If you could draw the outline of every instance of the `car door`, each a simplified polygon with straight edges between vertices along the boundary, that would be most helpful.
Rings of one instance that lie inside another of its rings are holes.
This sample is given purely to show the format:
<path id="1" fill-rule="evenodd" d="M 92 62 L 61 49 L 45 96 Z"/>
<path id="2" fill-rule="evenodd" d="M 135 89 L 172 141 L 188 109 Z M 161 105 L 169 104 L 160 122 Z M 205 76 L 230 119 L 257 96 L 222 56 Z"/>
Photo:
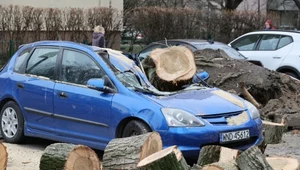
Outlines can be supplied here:
<path id="1" fill-rule="evenodd" d="M 74 142 L 76 140 L 93 142 L 98 143 L 107 143 L 115 136 L 109 131 L 110 125 L 110 119 L 111 105 L 113 94 L 105 93 L 90 89 L 86 85 L 87 81 L 92 78 L 102 78 L 105 74 L 105 73 L 98 63 L 93 58 L 93 57 L 83 52 L 70 49 L 64 49 L 61 61 L 60 72 L 60 82 L 55 83 L 54 109 L 55 125 L 58 135 L 68 139 Z"/>
<path id="2" fill-rule="evenodd" d="M 253 51 L 253 55 L 251 59 L 251 60 L 256 61 L 260 61 L 263 67 L 267 68 L 271 70 L 275 70 L 278 68 L 285 57 L 290 51 L 292 46 L 285 43 L 290 42 L 291 42 L 291 37 L 277 34 L 265 34 L 261 39 L 258 45 L 257 46 L 255 51 Z"/>
<path id="3" fill-rule="evenodd" d="M 31 51 L 25 51 L 18 56 L 15 63 L 14 70 L 12 78 L 14 83 L 12 88 L 15 88 L 15 96 L 22 108 L 26 122 L 27 127 L 34 133 L 35 129 L 41 132 L 54 132 L 52 114 L 53 116 L 53 97 L 55 81 L 55 76 L 56 64 L 60 49 L 55 47 L 39 47 L 34 49 L 30 56 L 29 53 Z"/>
<path id="4" fill-rule="evenodd" d="M 253 61 L 255 56 L 260 54 L 255 53 L 257 54 L 252 53 L 255 52 L 257 45 L 258 44 L 260 39 L 261 39 L 262 35 L 258 34 L 250 34 L 252 35 L 247 35 L 237 39 L 228 45 L 230 45 L 230 46 L 238 51 L 247 58 L 248 58 L 249 61 Z"/>

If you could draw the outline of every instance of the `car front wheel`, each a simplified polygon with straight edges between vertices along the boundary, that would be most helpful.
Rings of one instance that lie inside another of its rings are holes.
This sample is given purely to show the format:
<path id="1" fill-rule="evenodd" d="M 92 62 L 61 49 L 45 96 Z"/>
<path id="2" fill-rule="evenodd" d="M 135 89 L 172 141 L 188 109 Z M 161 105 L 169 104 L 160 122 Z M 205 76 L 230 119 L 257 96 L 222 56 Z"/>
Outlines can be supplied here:
<path id="1" fill-rule="evenodd" d="M 123 134 L 122 132 L 122 137 L 127 137 L 139 135 L 149 132 L 151 132 L 151 129 L 144 123 L 140 121 L 135 120 L 131 120 L 133 121 L 128 122 L 124 129 Z"/>
<path id="2" fill-rule="evenodd" d="M 6 142 L 13 143 L 21 143 L 24 139 L 24 120 L 23 116 L 19 107 L 15 102 L 11 101 L 7 103 L 3 106 L 3 107 L 0 114 L 1 125 L 0 128 L 3 138 Z"/>

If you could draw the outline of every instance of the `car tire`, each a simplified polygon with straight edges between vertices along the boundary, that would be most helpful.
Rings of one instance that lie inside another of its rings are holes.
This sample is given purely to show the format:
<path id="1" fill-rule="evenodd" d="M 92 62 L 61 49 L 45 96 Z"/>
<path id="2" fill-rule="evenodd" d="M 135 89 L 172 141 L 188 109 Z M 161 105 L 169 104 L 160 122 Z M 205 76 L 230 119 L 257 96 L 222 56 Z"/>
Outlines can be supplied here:
<path id="1" fill-rule="evenodd" d="M 5 142 L 12 143 L 22 143 L 24 140 L 25 139 L 24 134 L 24 118 L 19 107 L 15 102 L 11 101 L 8 101 L 3 107 L 0 114 L 0 130 L 3 138 Z"/>
<path id="2" fill-rule="evenodd" d="M 299 77 L 296 73 L 292 72 L 287 72 L 283 73 L 286 74 L 299 80 Z"/>
<path id="3" fill-rule="evenodd" d="M 127 137 L 139 135 L 149 132 L 151 132 L 151 128 L 150 130 L 149 126 L 144 123 L 140 121 L 135 120 L 131 120 L 133 121 L 128 122 L 124 128 L 122 135 L 122 137 Z"/>

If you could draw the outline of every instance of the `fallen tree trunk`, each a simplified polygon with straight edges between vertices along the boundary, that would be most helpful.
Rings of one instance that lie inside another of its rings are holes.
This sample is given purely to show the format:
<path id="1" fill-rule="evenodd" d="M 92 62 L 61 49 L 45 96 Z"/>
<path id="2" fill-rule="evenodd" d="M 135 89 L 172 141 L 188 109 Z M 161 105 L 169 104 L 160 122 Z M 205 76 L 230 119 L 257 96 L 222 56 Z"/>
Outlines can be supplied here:
<path id="1" fill-rule="evenodd" d="M 176 146 L 172 146 L 165 149 L 155 153 L 145 158 L 138 163 L 137 168 L 138 168 L 142 170 L 188 170 L 191 168 L 190 167 L 186 162 L 180 150 L 178 150 Z"/>
<path id="2" fill-rule="evenodd" d="M 40 162 L 40 170 L 80 170 L 100 170 L 101 168 L 101 164 L 96 153 L 93 150 L 86 146 L 80 145 L 76 145 L 64 143 L 54 143 L 56 144 L 52 144 L 47 147 L 42 155 Z"/>
<path id="3" fill-rule="evenodd" d="M 202 166 L 210 164 L 217 162 L 227 162 L 233 160 L 235 160 L 241 152 L 238 150 L 228 148 L 219 146 L 217 145 L 209 145 L 201 148 L 197 163 L 200 166 Z"/>
<path id="4" fill-rule="evenodd" d="M 255 146 L 253 146 L 248 149 L 240 154 L 236 160 L 238 167 L 243 170 L 272 170 L 274 169 L 270 166 L 265 157 L 259 149 Z"/>
<path id="5" fill-rule="evenodd" d="M 267 157 L 266 159 L 267 161 L 271 166 L 274 170 L 300 170 L 300 168 L 299 161 L 297 159 L 282 157 Z"/>
<path id="6" fill-rule="evenodd" d="M 256 101 L 257 103 L 253 102 L 259 109 L 261 116 L 264 120 L 269 120 L 273 122 L 280 123 L 283 117 L 287 118 L 286 126 L 300 128 L 300 122 L 300 111 L 299 107 L 300 99 L 300 82 L 291 78 L 284 74 L 268 70 L 260 66 L 255 65 L 245 60 L 236 60 L 231 58 L 222 50 L 205 49 L 203 50 L 194 52 L 194 56 L 197 70 L 206 70 L 211 77 L 206 81 L 211 85 L 232 93 L 239 95 L 250 101 Z M 190 84 L 190 81 L 181 82 L 176 84 L 176 88 L 169 88 L 175 85 L 171 82 L 163 83 L 156 81 L 158 77 L 153 75 L 150 79 L 148 75 L 148 77 L 151 83 L 160 90 L 165 91 L 174 91 L 182 88 L 182 85 Z M 154 64 L 152 67 L 148 67 L 145 71 L 147 75 L 155 73 L 153 71 Z M 250 100 L 249 95 L 245 95 L 245 89 L 255 100 Z M 244 87 L 242 91 L 240 86 L 236 86 L 240 83 L 244 83 Z"/>
<path id="7" fill-rule="evenodd" d="M 260 150 L 261 150 L 263 154 L 268 144 L 277 144 L 281 142 L 283 133 L 284 133 L 286 128 L 285 124 L 280 123 L 276 123 L 265 121 L 263 121 L 263 125 L 264 125 L 263 129 L 264 139 L 262 143 L 258 146 Z"/>
<path id="8" fill-rule="evenodd" d="M 4 143 L 0 143 L 0 168 L 1 170 L 5 170 L 7 166 L 8 153 L 7 152 L 6 147 L 2 144 Z"/>
<path id="9" fill-rule="evenodd" d="M 160 135 L 156 132 L 150 132 L 152 133 L 148 133 L 141 135 L 124 138 L 117 138 L 110 141 L 106 147 L 104 152 L 102 164 L 104 169 L 136 169 L 137 164 L 143 159 L 148 156 L 161 150 L 162 150 L 162 143 Z"/>

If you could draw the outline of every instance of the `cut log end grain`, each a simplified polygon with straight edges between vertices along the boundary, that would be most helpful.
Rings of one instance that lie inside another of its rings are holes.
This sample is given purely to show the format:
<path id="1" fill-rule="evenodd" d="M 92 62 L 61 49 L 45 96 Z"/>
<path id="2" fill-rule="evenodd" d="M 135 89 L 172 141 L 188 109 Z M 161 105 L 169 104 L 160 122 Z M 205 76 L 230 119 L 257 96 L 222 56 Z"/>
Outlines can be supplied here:
<path id="1" fill-rule="evenodd" d="M 235 161 L 228 161 L 226 162 L 218 162 L 208 165 L 204 166 L 201 170 L 239 170 L 239 169 L 236 164 Z"/>
<path id="2" fill-rule="evenodd" d="M 148 156 L 154 153 L 162 150 L 162 143 L 160 135 L 156 132 L 150 132 L 152 133 L 148 133 L 141 135 L 124 138 L 117 138 L 110 141 L 106 147 L 104 152 L 102 164 L 104 169 L 135 169 L 137 164 L 143 159 Z"/>
<path id="3" fill-rule="evenodd" d="M 241 151 L 224 147 L 223 147 L 216 145 L 209 145 L 201 148 L 199 156 L 197 163 L 198 165 L 202 166 L 210 164 L 221 161 L 224 162 L 235 160 L 241 152 Z"/>
<path id="4" fill-rule="evenodd" d="M 144 170 L 188 170 L 191 168 L 187 164 L 180 150 L 175 146 L 172 146 L 165 149 L 155 153 L 149 156 L 142 160 L 138 163 L 137 168 Z"/>
<path id="5" fill-rule="evenodd" d="M 5 170 L 7 165 L 8 154 L 6 148 L 3 144 L 4 143 L 0 143 L 0 168 L 1 170 Z"/>
<path id="6" fill-rule="evenodd" d="M 101 164 L 97 155 L 92 149 L 86 146 L 80 145 L 76 145 L 64 143 L 56 143 L 48 146 L 45 150 L 41 158 L 40 163 L 40 170 L 54 170 L 52 169 L 61 170 L 100 170 L 101 168 Z"/>
<path id="7" fill-rule="evenodd" d="M 299 161 L 297 159 L 282 157 L 267 157 L 266 159 L 267 161 L 271 166 L 274 170 L 300 170 Z"/>

